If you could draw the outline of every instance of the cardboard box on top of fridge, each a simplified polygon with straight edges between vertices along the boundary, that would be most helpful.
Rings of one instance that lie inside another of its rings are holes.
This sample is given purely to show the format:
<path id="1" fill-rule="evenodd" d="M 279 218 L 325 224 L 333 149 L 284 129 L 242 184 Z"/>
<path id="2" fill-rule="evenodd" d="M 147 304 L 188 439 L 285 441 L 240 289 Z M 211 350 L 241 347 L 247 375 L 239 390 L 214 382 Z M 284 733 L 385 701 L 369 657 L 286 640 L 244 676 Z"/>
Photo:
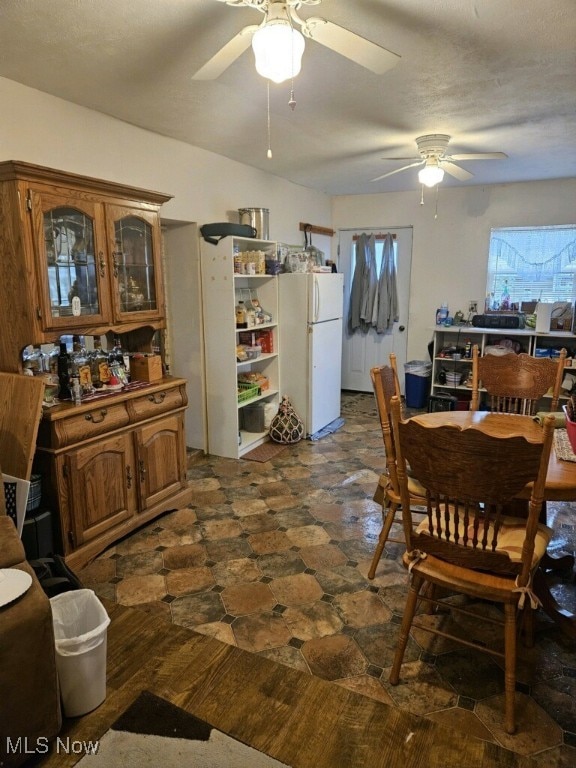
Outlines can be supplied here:
<path id="1" fill-rule="evenodd" d="M 132 381 L 143 381 L 152 382 L 162 380 L 163 375 L 161 355 L 143 356 L 133 356 L 130 360 L 130 373 Z"/>

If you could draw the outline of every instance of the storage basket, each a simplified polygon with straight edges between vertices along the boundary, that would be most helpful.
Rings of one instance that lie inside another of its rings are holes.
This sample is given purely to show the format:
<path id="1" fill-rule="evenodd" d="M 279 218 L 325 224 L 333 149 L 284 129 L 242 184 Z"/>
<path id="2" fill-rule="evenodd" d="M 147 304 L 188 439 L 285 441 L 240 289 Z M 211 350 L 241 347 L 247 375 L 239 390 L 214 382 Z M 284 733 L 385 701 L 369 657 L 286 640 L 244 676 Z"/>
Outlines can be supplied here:
<path id="1" fill-rule="evenodd" d="M 247 382 L 238 381 L 237 383 L 238 403 L 246 402 L 247 401 L 258 396 L 260 393 L 260 389 L 259 387 Z"/>
<path id="2" fill-rule="evenodd" d="M 40 506 L 41 498 L 41 475 L 37 474 L 33 474 L 30 478 L 30 485 L 26 509 L 27 512 L 35 510 Z"/>

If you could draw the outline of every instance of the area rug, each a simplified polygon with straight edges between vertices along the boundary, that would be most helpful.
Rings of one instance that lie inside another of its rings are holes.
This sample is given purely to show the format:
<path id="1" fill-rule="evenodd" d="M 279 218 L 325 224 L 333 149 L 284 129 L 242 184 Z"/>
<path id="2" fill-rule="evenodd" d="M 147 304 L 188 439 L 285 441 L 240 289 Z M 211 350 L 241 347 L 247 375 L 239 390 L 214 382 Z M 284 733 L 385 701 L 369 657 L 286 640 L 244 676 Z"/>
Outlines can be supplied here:
<path id="1" fill-rule="evenodd" d="M 290 768 L 284 764 L 231 737 L 167 701 L 145 690 L 104 735 L 100 740 L 95 754 L 86 754 L 76 765 L 85 768 L 177 768 Z"/>
<path id="2" fill-rule="evenodd" d="M 265 462 L 277 456 L 287 448 L 287 445 L 269 441 L 248 452 L 241 457 L 244 459 L 260 462 Z"/>
<path id="3" fill-rule="evenodd" d="M 335 432 L 339 429 L 345 424 L 345 420 L 342 418 L 337 418 L 320 430 L 313 434 L 307 435 L 307 439 L 312 441 L 316 441 L 331 434 Z"/>

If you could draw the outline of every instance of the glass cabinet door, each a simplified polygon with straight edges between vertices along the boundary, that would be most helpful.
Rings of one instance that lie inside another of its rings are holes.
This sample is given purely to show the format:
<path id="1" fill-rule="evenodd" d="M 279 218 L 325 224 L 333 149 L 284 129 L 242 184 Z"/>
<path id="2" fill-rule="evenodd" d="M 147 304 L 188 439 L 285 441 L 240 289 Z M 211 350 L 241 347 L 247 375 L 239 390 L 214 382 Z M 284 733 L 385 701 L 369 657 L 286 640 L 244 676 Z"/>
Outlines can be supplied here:
<path id="1" fill-rule="evenodd" d="M 126 321 L 145 317 L 151 319 L 160 317 L 163 308 L 160 306 L 161 286 L 160 248 L 158 218 L 155 213 L 114 206 L 108 206 L 107 213 L 109 239 L 113 239 L 112 266 L 116 287 L 114 299 L 115 313 L 119 319 Z"/>
<path id="2" fill-rule="evenodd" d="M 94 203 L 76 200 L 72 194 L 68 200 L 66 195 L 58 196 L 35 193 L 31 195 L 35 224 L 34 228 L 35 246 L 39 269 L 39 279 L 42 287 L 41 296 L 41 317 L 46 328 L 58 328 L 102 322 L 107 311 L 106 293 L 102 290 L 106 273 L 106 260 L 99 244 L 101 238 L 96 223 L 96 208 Z"/>

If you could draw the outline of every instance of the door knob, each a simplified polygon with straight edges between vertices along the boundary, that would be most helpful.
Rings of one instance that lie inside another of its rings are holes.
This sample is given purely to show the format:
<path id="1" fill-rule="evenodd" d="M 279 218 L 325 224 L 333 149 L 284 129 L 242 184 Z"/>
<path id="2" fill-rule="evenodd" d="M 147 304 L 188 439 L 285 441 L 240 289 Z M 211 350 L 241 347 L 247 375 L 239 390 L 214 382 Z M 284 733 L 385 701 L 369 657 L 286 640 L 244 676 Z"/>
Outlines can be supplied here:
<path id="1" fill-rule="evenodd" d="M 399 327 L 399 331 L 402 332 L 405 330 L 405 326 L 401 325 Z"/>

